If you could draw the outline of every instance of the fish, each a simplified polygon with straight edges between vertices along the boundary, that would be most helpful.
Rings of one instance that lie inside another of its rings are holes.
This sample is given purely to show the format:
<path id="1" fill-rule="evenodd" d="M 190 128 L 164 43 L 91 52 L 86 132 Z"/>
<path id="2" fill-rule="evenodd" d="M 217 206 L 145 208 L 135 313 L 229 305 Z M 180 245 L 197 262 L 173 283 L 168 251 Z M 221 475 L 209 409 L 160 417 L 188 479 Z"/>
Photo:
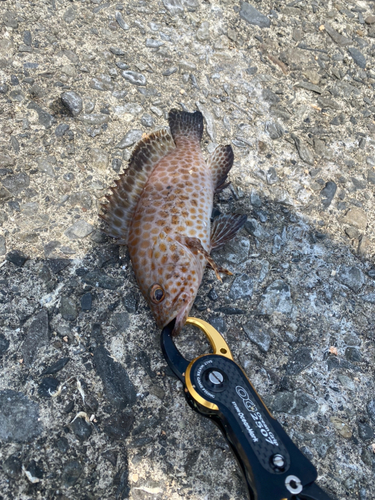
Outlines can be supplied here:
<path id="1" fill-rule="evenodd" d="M 173 109 L 168 114 L 169 129 L 163 128 L 143 137 L 133 150 L 128 167 L 119 177 L 101 205 L 100 217 L 105 221 L 105 232 L 119 243 L 127 246 L 137 282 L 142 293 L 151 309 L 158 327 L 163 328 L 175 320 L 172 336 L 178 335 L 185 323 L 196 297 L 207 263 L 215 272 L 220 281 L 220 273 L 232 274 L 227 270 L 217 265 L 211 256 L 211 251 L 220 247 L 233 238 L 246 222 L 246 214 L 221 214 L 211 222 L 214 195 L 229 185 L 227 177 L 235 159 L 230 145 L 216 147 L 206 164 L 200 145 L 204 129 L 202 112 L 190 112 Z"/>

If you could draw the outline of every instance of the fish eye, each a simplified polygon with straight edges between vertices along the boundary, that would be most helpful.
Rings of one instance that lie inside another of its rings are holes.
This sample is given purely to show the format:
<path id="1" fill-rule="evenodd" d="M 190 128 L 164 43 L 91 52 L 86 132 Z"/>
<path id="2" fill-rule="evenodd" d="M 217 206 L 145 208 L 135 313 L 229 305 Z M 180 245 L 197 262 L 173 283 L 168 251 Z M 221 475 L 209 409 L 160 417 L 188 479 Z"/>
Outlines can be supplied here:
<path id="1" fill-rule="evenodd" d="M 149 294 L 150 298 L 153 303 L 157 304 L 163 301 L 165 297 L 165 293 L 163 289 L 160 285 L 156 283 L 150 287 Z"/>

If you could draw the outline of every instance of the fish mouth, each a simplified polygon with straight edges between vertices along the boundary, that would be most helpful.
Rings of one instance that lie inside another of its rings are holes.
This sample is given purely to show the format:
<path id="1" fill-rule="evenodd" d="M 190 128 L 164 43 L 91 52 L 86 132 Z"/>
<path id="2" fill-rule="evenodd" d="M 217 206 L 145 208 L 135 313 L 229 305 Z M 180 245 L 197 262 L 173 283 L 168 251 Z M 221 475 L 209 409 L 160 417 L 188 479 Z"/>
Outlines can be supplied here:
<path id="1" fill-rule="evenodd" d="M 185 324 L 191 308 L 191 306 L 190 302 L 183 307 L 182 307 L 176 316 L 174 316 L 167 321 L 163 327 L 169 325 L 173 322 L 174 322 L 174 326 L 172 331 L 171 334 L 173 336 L 178 336 Z"/>

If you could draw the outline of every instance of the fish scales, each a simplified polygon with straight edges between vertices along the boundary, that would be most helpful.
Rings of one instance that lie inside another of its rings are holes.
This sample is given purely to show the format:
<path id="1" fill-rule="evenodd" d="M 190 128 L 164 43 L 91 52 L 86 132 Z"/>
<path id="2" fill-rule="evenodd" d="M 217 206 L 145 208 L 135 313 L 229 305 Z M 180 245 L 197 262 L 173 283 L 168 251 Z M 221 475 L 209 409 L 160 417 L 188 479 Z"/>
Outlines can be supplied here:
<path id="1" fill-rule="evenodd" d="M 247 219 L 244 215 L 220 216 L 211 229 L 210 217 L 212 212 L 214 192 L 222 189 L 227 185 L 226 178 L 233 162 L 233 153 L 230 146 L 219 146 L 206 164 L 199 144 L 203 131 L 203 118 L 200 112 L 190 113 L 173 110 L 169 113 L 169 124 L 173 139 L 165 132 L 152 134 L 136 147 L 127 173 L 122 176 L 113 190 L 113 194 L 108 196 L 109 204 L 103 206 L 102 218 L 107 222 L 107 232 L 127 244 L 138 285 L 153 311 L 157 323 L 160 329 L 175 319 L 174 334 L 178 334 L 185 322 L 196 297 L 207 262 L 215 269 L 216 273 L 229 271 L 218 268 L 210 256 L 211 250 L 220 246 L 233 237 Z M 146 166 L 146 173 L 141 170 Z"/>

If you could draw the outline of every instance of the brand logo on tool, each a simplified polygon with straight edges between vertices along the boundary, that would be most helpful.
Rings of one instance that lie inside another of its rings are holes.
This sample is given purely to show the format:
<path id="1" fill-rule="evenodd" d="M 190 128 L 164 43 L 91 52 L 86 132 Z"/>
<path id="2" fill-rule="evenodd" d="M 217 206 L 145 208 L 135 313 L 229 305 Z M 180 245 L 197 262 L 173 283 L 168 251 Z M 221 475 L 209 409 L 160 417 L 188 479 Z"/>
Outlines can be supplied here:
<path id="1" fill-rule="evenodd" d="M 255 424 L 266 441 L 271 444 L 275 446 L 279 446 L 279 445 L 273 433 L 269 428 L 264 419 L 262 415 L 258 410 L 256 405 L 250 398 L 247 391 L 241 386 L 236 386 L 236 392 L 241 399 L 245 407 L 249 412 Z"/>
<path id="2" fill-rule="evenodd" d="M 253 412 L 257 411 L 257 408 L 255 404 L 250 398 L 247 392 L 244 388 L 240 386 L 236 386 L 236 391 L 238 395 L 242 400 L 244 405 L 249 412 Z"/>

